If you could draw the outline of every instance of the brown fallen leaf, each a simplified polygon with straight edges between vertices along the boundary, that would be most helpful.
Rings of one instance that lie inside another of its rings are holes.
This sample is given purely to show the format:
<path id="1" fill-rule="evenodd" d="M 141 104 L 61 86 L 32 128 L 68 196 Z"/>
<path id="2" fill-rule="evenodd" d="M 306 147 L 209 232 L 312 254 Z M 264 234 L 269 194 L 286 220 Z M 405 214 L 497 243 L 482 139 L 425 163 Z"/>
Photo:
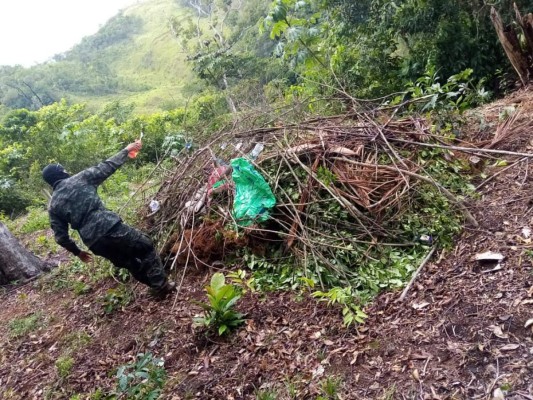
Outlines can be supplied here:
<path id="1" fill-rule="evenodd" d="M 501 351 L 510 351 L 518 349 L 521 346 L 517 344 L 508 344 L 500 348 Z"/>
<path id="2" fill-rule="evenodd" d="M 509 337 L 509 335 L 503 332 L 501 327 L 496 325 L 491 325 L 489 327 L 494 335 L 502 339 L 508 339 Z"/>
<path id="3" fill-rule="evenodd" d="M 429 358 L 432 358 L 432 355 L 428 353 L 417 353 L 412 355 L 411 354 L 410 358 L 416 360 L 425 360 Z"/>
<path id="4" fill-rule="evenodd" d="M 413 378 L 417 381 L 420 381 L 420 377 L 418 369 L 414 369 L 412 373 Z"/>
<path id="5" fill-rule="evenodd" d="M 317 331 L 315 332 L 310 336 L 314 339 L 319 339 L 322 335 L 321 331 Z"/>
<path id="6" fill-rule="evenodd" d="M 533 318 L 526 321 L 526 322 L 524 326 L 526 329 L 529 328 L 531 329 L 531 333 L 533 333 Z"/>
<path id="7" fill-rule="evenodd" d="M 353 353 L 354 355 L 352 360 L 350 361 L 350 365 L 352 365 L 356 363 L 357 361 L 357 357 L 358 359 L 359 351 L 358 353 L 357 351 Z"/>

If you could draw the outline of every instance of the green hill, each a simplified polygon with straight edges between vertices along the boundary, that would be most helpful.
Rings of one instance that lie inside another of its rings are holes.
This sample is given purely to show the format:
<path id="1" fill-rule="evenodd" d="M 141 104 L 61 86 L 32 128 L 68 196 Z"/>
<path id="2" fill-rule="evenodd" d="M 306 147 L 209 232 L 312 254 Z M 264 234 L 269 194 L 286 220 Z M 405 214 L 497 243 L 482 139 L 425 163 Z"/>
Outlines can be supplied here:
<path id="1" fill-rule="evenodd" d="M 190 85 L 192 75 L 185 61 L 185 56 L 176 39 L 171 33 L 168 22 L 170 17 L 179 18 L 189 12 L 172 0 L 149 0 L 125 9 L 112 18 L 94 35 L 83 38 L 79 44 L 64 54 L 56 55 L 52 61 L 29 68 L 4 66 L 0 66 L 0 115 L 11 109 L 23 108 L 36 109 L 64 98 L 73 103 L 86 103 L 91 110 L 98 110 L 105 104 L 116 100 L 127 103 L 134 103 L 136 113 L 148 113 L 163 109 L 168 109 L 185 104 L 185 86 Z"/>

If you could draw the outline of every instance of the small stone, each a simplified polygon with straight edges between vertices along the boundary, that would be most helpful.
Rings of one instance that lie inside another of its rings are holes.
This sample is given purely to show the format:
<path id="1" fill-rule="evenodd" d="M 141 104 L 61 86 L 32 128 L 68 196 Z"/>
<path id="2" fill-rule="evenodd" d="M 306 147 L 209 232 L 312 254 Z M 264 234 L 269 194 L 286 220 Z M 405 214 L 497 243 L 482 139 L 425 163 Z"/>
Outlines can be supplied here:
<path id="1" fill-rule="evenodd" d="M 505 400 L 505 397 L 503 392 L 500 388 L 496 388 L 493 393 L 493 397 L 492 400 Z"/>

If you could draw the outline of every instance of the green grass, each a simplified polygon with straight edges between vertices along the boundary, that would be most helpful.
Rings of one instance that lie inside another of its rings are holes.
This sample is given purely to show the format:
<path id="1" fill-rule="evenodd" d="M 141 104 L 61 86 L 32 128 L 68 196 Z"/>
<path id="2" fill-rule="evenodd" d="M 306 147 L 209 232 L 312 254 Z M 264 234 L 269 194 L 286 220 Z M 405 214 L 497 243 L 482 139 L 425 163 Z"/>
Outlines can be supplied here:
<path id="1" fill-rule="evenodd" d="M 278 396 L 277 392 L 270 390 L 261 390 L 256 392 L 256 400 L 277 400 Z"/>
<path id="2" fill-rule="evenodd" d="M 58 292 L 67 289 L 73 291 L 75 295 L 79 296 L 87 293 L 91 290 L 92 284 L 99 282 L 113 276 L 115 270 L 109 261 L 102 258 L 96 258 L 95 262 L 87 265 L 77 258 L 73 257 L 69 263 L 62 263 L 59 267 L 55 268 L 49 273 L 45 275 L 33 284 L 37 289 L 46 292 Z M 83 280 L 79 279 L 83 276 Z"/>
<path id="3" fill-rule="evenodd" d="M 15 319 L 9 322 L 8 327 L 9 332 L 9 336 L 14 339 L 22 337 L 36 330 L 44 324 L 42 313 L 36 312 L 26 317 L 22 318 Z"/>
<path id="4" fill-rule="evenodd" d="M 49 228 L 50 226 L 49 218 L 47 210 L 43 207 L 30 207 L 26 216 L 25 221 L 20 228 L 20 233 L 24 234 L 28 234 L 43 230 Z"/>
<path id="5" fill-rule="evenodd" d="M 12 219 L 6 215 L 1 211 L 0 212 L 0 222 L 4 224 L 11 233 L 15 232 L 18 228 L 21 222 L 17 219 Z"/>
<path id="6" fill-rule="evenodd" d="M 84 348 L 90 343 L 92 339 L 90 335 L 84 331 L 75 331 L 68 334 L 61 338 L 61 342 L 65 349 L 66 353 L 72 353 Z"/>
<path id="7" fill-rule="evenodd" d="M 321 389 L 322 395 L 316 398 L 322 400 L 333 400 L 337 399 L 337 395 L 342 383 L 341 378 L 331 377 L 326 377 L 321 383 Z"/>
<path id="8" fill-rule="evenodd" d="M 58 375 L 62 380 L 68 378 L 74 365 L 74 360 L 72 357 L 68 356 L 61 356 L 56 360 L 55 364 Z"/>
<path id="9" fill-rule="evenodd" d="M 193 75 L 186 62 L 185 57 L 176 39 L 172 36 L 167 23 L 169 16 L 182 16 L 187 12 L 172 0 L 153 0 L 153 1 L 137 4 L 125 10 L 125 15 L 132 15 L 141 17 L 144 22 L 143 31 L 134 37 L 133 43 L 129 44 L 125 49 L 120 47 L 115 50 L 107 52 L 105 61 L 118 76 L 123 85 L 129 87 L 145 87 L 146 89 L 135 91 L 121 89 L 119 93 L 105 96 L 71 96 L 72 101 L 86 104 L 89 110 L 100 111 L 106 103 L 118 100 L 127 103 L 134 103 L 136 107 L 134 113 L 139 114 L 148 114 L 167 109 L 182 106 L 187 102 L 182 94 L 184 86 L 193 79 Z"/>

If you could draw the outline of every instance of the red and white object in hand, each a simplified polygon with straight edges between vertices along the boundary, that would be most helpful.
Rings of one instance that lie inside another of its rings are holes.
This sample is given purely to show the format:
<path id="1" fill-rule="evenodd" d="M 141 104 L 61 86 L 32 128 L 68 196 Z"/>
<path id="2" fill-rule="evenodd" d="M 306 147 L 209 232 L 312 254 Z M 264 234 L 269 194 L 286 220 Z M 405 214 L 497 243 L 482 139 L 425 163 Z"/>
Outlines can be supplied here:
<path id="1" fill-rule="evenodd" d="M 128 152 L 128 157 L 133 159 L 134 157 L 135 159 L 142 146 L 142 144 L 143 132 L 141 132 L 140 138 L 133 143 L 127 146 Z"/>

